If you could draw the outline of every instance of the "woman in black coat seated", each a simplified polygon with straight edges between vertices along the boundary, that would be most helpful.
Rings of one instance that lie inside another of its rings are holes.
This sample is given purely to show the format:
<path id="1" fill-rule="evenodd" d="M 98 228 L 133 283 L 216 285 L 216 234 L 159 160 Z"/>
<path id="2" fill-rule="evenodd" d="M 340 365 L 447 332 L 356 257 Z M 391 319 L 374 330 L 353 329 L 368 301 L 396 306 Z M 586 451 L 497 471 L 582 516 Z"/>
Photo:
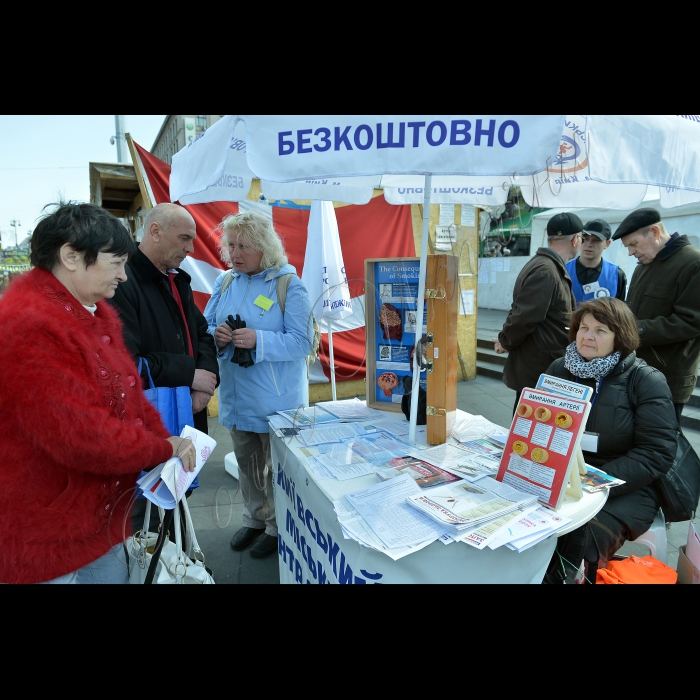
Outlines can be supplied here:
<path id="1" fill-rule="evenodd" d="M 586 463 L 626 482 L 611 489 L 605 506 L 588 524 L 560 538 L 545 579 L 546 583 L 571 582 L 584 557 L 586 561 L 586 578 L 594 584 L 597 567 L 604 567 L 626 540 L 634 540 L 649 529 L 659 508 L 659 501 L 653 481 L 671 467 L 676 453 L 676 437 L 677 421 L 669 387 L 663 374 L 637 357 L 635 351 L 640 342 L 636 319 L 625 303 L 615 298 L 605 297 L 582 303 L 573 316 L 569 332 L 570 343 L 564 357 L 553 362 L 547 370 L 547 374 L 584 384 L 595 389 L 585 432 L 597 434 L 597 447 L 587 444 L 590 449 L 583 452 Z"/>

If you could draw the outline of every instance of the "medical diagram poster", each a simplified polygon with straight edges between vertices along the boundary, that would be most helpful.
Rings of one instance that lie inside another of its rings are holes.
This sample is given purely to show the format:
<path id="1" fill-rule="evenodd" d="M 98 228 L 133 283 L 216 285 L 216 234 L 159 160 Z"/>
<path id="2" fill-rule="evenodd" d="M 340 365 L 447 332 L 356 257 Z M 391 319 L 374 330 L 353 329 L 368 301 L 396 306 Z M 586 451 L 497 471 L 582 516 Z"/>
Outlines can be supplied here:
<path id="1" fill-rule="evenodd" d="M 584 429 L 591 403 L 525 388 L 522 392 L 513 420 L 496 478 L 513 487 L 536 496 L 541 503 L 555 509 L 561 504 L 567 485 L 570 466 L 578 468 L 576 451 L 579 447 L 580 437 Z"/>
<path id="2" fill-rule="evenodd" d="M 426 333 L 424 305 L 423 335 L 417 337 L 417 303 L 420 265 L 419 259 L 367 259 L 365 263 L 366 279 L 371 291 L 366 290 L 367 365 L 368 405 L 391 410 L 400 410 L 400 405 L 405 392 L 403 378 L 412 376 L 413 357 L 416 340 Z M 420 380 L 421 386 L 426 390 L 426 373 L 423 369 Z"/>

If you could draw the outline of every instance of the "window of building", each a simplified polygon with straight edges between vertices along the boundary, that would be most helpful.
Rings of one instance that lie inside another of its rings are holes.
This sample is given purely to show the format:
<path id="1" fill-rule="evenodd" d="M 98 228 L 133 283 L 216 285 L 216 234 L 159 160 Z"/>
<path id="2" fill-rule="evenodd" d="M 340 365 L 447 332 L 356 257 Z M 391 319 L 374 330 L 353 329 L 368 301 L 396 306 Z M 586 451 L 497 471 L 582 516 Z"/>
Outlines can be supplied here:
<path id="1" fill-rule="evenodd" d="M 196 118 L 196 126 L 197 128 L 206 129 L 207 127 L 207 120 L 206 115 L 197 115 Z"/>

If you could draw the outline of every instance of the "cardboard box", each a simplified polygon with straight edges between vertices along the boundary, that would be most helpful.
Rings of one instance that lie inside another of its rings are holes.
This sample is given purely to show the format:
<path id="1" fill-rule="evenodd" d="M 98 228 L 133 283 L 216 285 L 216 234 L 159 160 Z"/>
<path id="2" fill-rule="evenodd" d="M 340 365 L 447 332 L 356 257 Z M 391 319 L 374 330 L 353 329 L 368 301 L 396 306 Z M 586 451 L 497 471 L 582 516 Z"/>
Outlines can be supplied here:
<path id="1" fill-rule="evenodd" d="M 686 556 L 686 545 L 684 545 L 679 548 L 679 557 L 677 566 L 678 580 L 678 584 L 700 584 L 700 570 L 694 566 Z"/>

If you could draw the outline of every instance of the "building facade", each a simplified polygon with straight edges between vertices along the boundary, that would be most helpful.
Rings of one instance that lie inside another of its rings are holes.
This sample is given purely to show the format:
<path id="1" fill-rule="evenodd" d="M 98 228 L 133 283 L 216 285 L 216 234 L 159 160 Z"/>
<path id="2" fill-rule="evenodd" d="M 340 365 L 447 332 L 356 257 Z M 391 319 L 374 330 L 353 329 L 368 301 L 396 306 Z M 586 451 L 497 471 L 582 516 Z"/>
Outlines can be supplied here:
<path id="1" fill-rule="evenodd" d="M 221 119 L 223 115 L 167 115 L 150 151 L 155 156 L 172 166 L 172 156 L 183 148 L 212 125 Z"/>

